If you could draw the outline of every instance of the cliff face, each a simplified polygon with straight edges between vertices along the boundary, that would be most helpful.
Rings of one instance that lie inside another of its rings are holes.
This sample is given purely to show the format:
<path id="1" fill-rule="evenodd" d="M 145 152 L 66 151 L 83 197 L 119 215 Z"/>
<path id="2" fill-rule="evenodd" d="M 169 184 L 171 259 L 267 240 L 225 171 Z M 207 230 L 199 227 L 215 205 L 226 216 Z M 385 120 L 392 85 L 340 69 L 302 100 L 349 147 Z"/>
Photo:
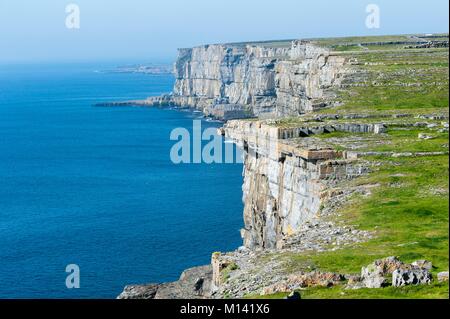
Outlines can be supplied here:
<path id="1" fill-rule="evenodd" d="M 175 68 L 176 81 L 173 92 L 172 100 L 177 105 L 194 107 L 211 116 L 227 120 L 251 116 L 266 118 L 293 116 L 308 113 L 336 102 L 334 90 L 339 87 L 348 72 L 347 60 L 344 56 L 331 53 L 328 49 L 316 46 L 307 41 L 292 41 L 289 45 L 284 47 L 257 45 L 237 45 L 229 44 L 209 45 L 187 49 L 180 49 Z M 323 162 L 338 156 L 333 152 L 316 151 L 315 158 L 309 158 L 309 149 L 315 147 L 306 145 L 303 149 L 306 155 L 300 156 L 292 156 L 292 152 L 285 149 L 296 149 L 282 142 L 284 137 L 291 137 L 289 132 L 283 137 L 278 128 L 254 122 L 227 122 L 224 133 L 230 138 L 243 145 L 246 151 L 244 174 L 243 197 L 245 205 L 244 214 L 245 228 L 242 232 L 245 247 L 254 248 L 282 248 L 285 237 L 295 233 L 302 224 L 318 212 L 325 180 Z M 332 169 L 338 170 L 341 177 L 346 176 L 346 164 L 335 163 Z"/>
<path id="2" fill-rule="evenodd" d="M 242 231 L 244 246 L 251 249 L 258 248 L 266 249 L 283 248 L 289 237 L 297 233 L 302 226 L 317 216 L 329 185 L 336 181 L 354 177 L 365 173 L 365 168 L 351 160 L 346 152 L 335 151 L 322 144 L 316 139 L 307 136 L 324 131 L 321 127 L 290 129 L 282 129 L 260 121 L 244 121 L 236 120 L 227 122 L 222 133 L 243 147 L 245 152 L 243 194 L 245 227 Z M 342 126 L 329 126 L 327 130 L 356 131 L 366 131 L 367 127 L 359 125 Z M 289 138 L 303 136 L 302 140 L 293 140 Z"/>
<path id="3" fill-rule="evenodd" d="M 141 101 L 142 105 L 194 107 L 213 117 L 228 120 L 219 131 L 244 149 L 243 191 L 244 213 L 243 246 L 232 252 L 212 254 L 211 265 L 188 270 L 174 283 L 126 287 L 122 298 L 241 298 L 247 295 L 285 293 L 316 286 L 324 287 L 339 286 L 336 292 L 350 296 L 354 289 L 380 287 L 386 284 L 386 262 L 393 263 L 393 285 L 402 285 L 399 274 L 429 283 L 429 275 L 412 264 L 407 266 L 413 275 L 405 273 L 397 259 L 391 257 L 362 268 L 361 275 L 329 272 L 339 265 L 347 265 L 349 256 L 356 262 L 367 259 L 367 252 L 375 251 L 379 254 L 422 254 L 419 245 L 404 245 L 413 241 L 419 243 L 431 232 L 444 238 L 448 232 L 447 211 L 432 211 L 427 193 L 442 207 L 448 207 L 447 166 L 448 152 L 448 50 L 430 49 L 422 44 L 400 48 L 399 45 L 415 43 L 419 37 L 403 36 L 389 36 L 384 42 L 361 42 L 362 38 L 314 40 L 315 45 L 306 41 L 293 41 L 290 45 L 275 43 L 211 45 L 181 50 L 175 66 L 176 83 L 172 94 Z M 425 217 L 422 206 L 431 214 L 422 232 L 410 231 L 413 207 L 399 208 L 406 203 L 405 188 L 415 195 L 421 224 Z M 312 111 L 338 103 L 333 113 Z M 436 167 L 428 163 L 437 163 L 442 169 L 442 179 L 438 179 Z M 369 241 L 378 234 L 393 241 Z M 444 246 L 436 246 L 432 253 L 439 256 Z M 373 172 L 356 183 L 351 179 Z M 334 252 L 345 247 L 350 250 L 341 255 Z M 258 115 L 259 119 L 231 119 Z M 395 222 L 396 227 L 385 227 L 386 221 Z M 380 209 L 372 210 L 374 201 L 381 204 Z M 336 98 L 336 88 L 345 93 Z M 430 180 L 425 190 L 423 180 Z M 365 214 L 361 220 L 354 215 Z M 317 45 L 327 46 L 332 52 Z"/>
<path id="4" fill-rule="evenodd" d="M 333 95 L 333 88 L 339 85 L 342 79 L 345 58 L 333 55 L 327 50 L 302 41 L 293 41 L 290 47 L 269 47 L 250 45 L 209 45 L 187 49 L 180 49 L 175 68 L 176 81 L 173 92 L 173 101 L 176 105 L 193 107 L 203 110 L 206 114 L 225 119 L 250 116 L 267 117 L 296 115 L 311 111 L 329 104 Z M 231 112 L 231 116 L 226 116 L 227 112 Z"/>

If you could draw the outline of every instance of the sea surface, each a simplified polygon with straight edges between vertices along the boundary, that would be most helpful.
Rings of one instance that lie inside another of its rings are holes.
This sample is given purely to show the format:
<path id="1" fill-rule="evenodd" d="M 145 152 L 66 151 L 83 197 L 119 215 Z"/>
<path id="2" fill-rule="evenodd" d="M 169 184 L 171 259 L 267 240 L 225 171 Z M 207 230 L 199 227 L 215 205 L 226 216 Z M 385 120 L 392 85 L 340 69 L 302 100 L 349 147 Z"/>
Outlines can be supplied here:
<path id="1" fill-rule="evenodd" d="M 173 76 L 98 72 L 112 67 L 110 65 L 88 64 L 29 65 L 0 65 L 0 298 L 115 298 L 127 284 L 160 282 L 176 280 L 185 268 L 209 263 L 211 252 L 233 250 L 241 244 L 239 230 L 242 226 L 242 164 L 172 164 L 169 151 L 176 142 L 169 139 L 172 129 L 182 127 L 192 131 L 193 120 L 202 114 L 165 109 L 130 107 L 93 107 L 97 102 L 138 99 L 171 91 L 174 80 Z M 66 285 L 66 267 L 74 263 L 80 268 L 80 288 L 68 289 Z M 217 127 L 221 124 L 201 120 L 202 128 Z"/>

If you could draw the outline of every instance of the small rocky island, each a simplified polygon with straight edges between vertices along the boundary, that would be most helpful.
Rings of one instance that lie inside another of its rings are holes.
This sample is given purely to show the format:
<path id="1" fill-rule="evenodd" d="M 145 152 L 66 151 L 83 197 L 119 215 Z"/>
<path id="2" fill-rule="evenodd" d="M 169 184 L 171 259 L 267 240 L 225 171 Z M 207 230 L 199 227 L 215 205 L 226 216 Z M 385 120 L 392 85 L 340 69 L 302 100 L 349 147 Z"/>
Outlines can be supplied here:
<path id="1" fill-rule="evenodd" d="M 172 66 L 167 64 L 136 64 L 134 65 L 127 65 L 119 66 L 114 69 L 102 71 L 108 73 L 136 73 L 156 75 L 161 75 L 172 74 L 173 70 Z"/>
<path id="2" fill-rule="evenodd" d="M 207 45 L 180 50 L 174 68 L 176 83 L 171 94 L 145 100 L 101 104 L 105 106 L 129 105 L 189 108 L 202 111 L 204 115 L 225 121 L 218 133 L 231 139 L 245 150 L 243 194 L 244 212 L 243 245 L 234 252 L 212 252 L 211 264 L 186 270 L 177 282 L 127 286 L 118 298 L 285 298 L 289 296 L 310 298 L 448 298 L 448 159 L 449 131 L 448 34 L 334 38 Z"/>

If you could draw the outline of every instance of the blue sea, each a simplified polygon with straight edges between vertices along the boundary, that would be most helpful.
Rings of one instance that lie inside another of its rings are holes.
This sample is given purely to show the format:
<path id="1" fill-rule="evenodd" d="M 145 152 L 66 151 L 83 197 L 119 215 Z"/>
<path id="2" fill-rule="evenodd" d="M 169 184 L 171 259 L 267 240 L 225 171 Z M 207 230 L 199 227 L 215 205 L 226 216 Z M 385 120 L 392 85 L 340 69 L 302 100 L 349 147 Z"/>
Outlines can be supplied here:
<path id="1" fill-rule="evenodd" d="M 0 65 L 0 298 L 115 298 L 127 284 L 160 282 L 176 280 L 185 268 L 210 263 L 211 252 L 233 250 L 241 244 L 239 230 L 242 226 L 242 164 L 172 164 L 169 151 L 175 142 L 169 139 L 171 130 L 178 127 L 192 129 L 192 123 L 200 114 L 167 109 L 128 107 L 93 107 L 98 102 L 138 99 L 171 91 L 174 80 L 173 76 L 99 72 L 113 65 L 84 64 L 34 65 Z M 66 288 L 66 267 L 74 263 L 80 268 L 80 289 Z M 217 127 L 221 124 L 202 120 L 202 128 Z"/>

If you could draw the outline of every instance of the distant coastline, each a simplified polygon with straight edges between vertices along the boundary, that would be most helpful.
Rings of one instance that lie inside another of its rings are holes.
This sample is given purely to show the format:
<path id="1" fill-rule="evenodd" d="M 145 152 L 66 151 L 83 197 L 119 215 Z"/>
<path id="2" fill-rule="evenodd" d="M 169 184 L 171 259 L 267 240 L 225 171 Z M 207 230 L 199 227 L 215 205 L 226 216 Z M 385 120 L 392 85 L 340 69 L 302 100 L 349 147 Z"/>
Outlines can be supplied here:
<path id="1" fill-rule="evenodd" d="M 154 64 L 148 63 L 150 64 L 140 64 L 126 65 L 118 66 L 114 69 L 104 70 L 98 71 L 101 73 L 136 73 L 156 75 L 166 75 L 173 74 L 173 66 L 170 64 Z"/>

